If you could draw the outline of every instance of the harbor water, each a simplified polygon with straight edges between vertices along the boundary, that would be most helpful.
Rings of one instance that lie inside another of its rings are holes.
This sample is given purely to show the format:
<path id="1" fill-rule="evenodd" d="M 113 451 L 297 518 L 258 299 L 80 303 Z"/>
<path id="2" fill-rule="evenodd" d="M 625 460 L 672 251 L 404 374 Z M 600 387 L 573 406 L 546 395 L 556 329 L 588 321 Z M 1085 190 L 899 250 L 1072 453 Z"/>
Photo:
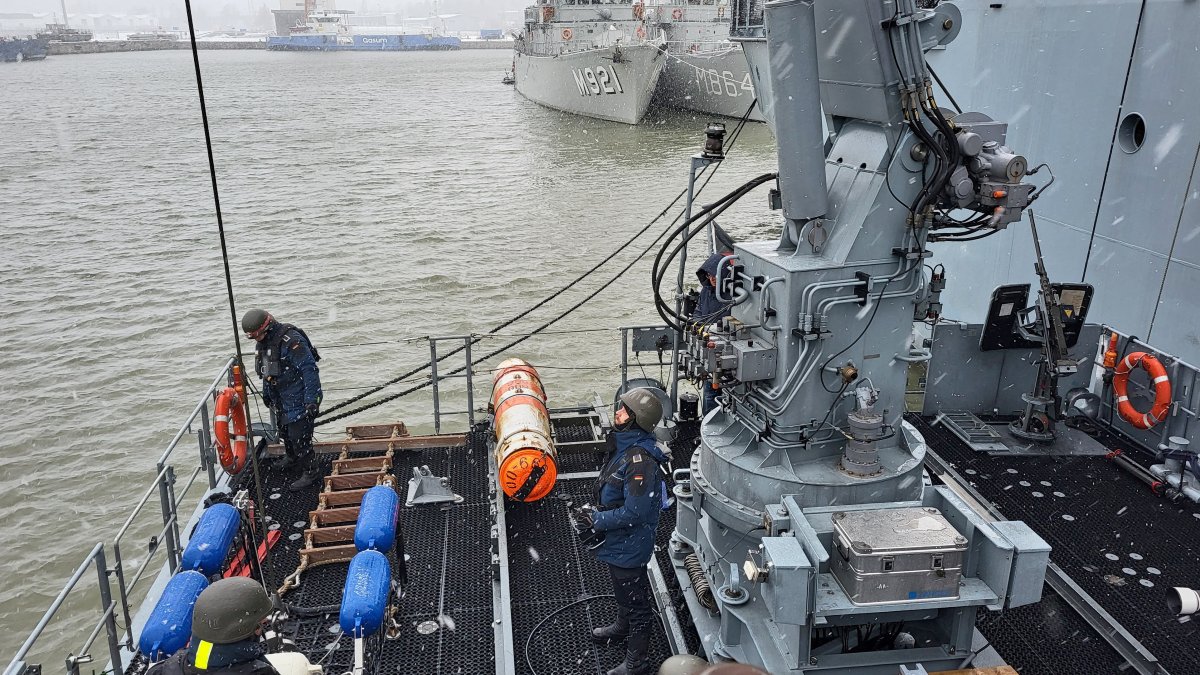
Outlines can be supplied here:
<path id="1" fill-rule="evenodd" d="M 306 329 L 320 349 L 326 407 L 429 360 L 428 336 L 483 333 L 538 301 L 604 258 L 658 213 L 686 185 L 688 158 L 702 146 L 706 118 L 653 112 L 638 127 L 575 117 L 539 107 L 500 83 L 510 52 L 288 54 L 253 51 L 205 51 L 201 57 L 238 311 L 259 305 Z M 54 57 L 40 63 L 0 66 L 0 405 L 0 654 L 7 661 L 88 549 L 113 535 L 154 475 L 155 462 L 234 347 L 191 53 L 173 51 Z M 655 323 L 647 273 L 655 249 L 629 273 L 547 332 L 510 352 L 541 366 L 552 406 L 611 397 L 618 382 L 619 326 Z M 549 320 L 588 295 L 634 259 L 668 223 L 665 219 L 606 266 L 551 304 L 476 346 L 479 355 Z M 749 125 L 700 201 L 711 200 L 775 165 L 773 142 L 765 125 Z M 93 573 L 68 605 L 71 617 L 55 624 L 31 659 L 57 671 L 97 620 Z M 337 437 L 346 423 L 405 420 L 415 432 L 432 432 L 431 398 L 427 390 L 318 429 L 318 439 Z M 774 236 L 765 191 L 731 210 L 723 223 L 735 236 Z M 161 523 L 154 507 L 122 545 L 129 565 L 136 566 Z M 196 451 L 195 436 L 184 436 L 180 452 L 187 479 Z M 443 408 L 463 411 L 462 380 L 455 380 Z M 486 400 L 487 366 L 478 366 L 476 405 Z M 660 378 L 659 366 L 633 364 L 633 374 Z M 92 649 L 97 673 L 106 659 L 102 642 Z M 442 430 L 463 429 L 464 417 L 447 417 Z"/>

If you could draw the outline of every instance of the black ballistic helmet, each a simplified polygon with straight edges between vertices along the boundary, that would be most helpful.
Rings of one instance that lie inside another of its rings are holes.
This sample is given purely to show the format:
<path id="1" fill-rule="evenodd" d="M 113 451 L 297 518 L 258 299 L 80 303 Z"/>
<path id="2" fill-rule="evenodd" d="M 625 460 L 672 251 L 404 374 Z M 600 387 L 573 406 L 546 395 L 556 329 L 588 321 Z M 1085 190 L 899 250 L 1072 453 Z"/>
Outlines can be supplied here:
<path id="1" fill-rule="evenodd" d="M 219 580 L 204 590 L 198 597 L 194 606 L 192 632 L 195 637 L 214 644 L 230 644 L 252 637 L 262 621 L 272 611 L 272 605 L 264 589 L 258 582 L 246 577 L 232 577 Z"/>
<path id="2" fill-rule="evenodd" d="M 627 392 L 620 397 L 621 402 L 632 416 L 639 427 L 648 432 L 653 432 L 662 417 L 663 411 L 662 405 L 657 396 L 648 388 L 636 388 Z"/>
<path id="3" fill-rule="evenodd" d="M 274 318 L 266 310 L 260 309 L 251 309 L 245 313 L 241 321 L 241 326 L 244 333 L 250 334 L 260 329 Z"/>

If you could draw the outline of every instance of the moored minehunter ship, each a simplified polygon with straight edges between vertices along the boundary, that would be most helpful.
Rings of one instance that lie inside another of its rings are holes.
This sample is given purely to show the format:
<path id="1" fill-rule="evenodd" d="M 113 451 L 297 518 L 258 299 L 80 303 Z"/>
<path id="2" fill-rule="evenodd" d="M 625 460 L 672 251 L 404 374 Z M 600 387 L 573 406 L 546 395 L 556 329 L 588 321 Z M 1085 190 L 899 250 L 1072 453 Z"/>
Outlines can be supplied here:
<path id="1" fill-rule="evenodd" d="M 702 113 L 739 118 L 745 115 L 756 98 L 754 85 L 740 44 L 729 40 L 730 14 L 727 0 L 700 0 L 696 2 L 676 2 L 656 5 L 649 9 L 667 40 L 668 60 L 656 91 L 656 102 L 670 107 Z M 751 121 L 765 121 L 757 104 L 748 116 Z"/>
<path id="2" fill-rule="evenodd" d="M 645 115 L 667 59 L 661 35 L 644 4 L 625 1 L 620 3 L 576 2 L 569 0 L 541 0 L 539 4 L 526 9 L 524 30 L 517 39 L 514 51 L 514 66 L 517 91 L 532 101 L 558 110 L 611 121 L 635 124 Z"/>

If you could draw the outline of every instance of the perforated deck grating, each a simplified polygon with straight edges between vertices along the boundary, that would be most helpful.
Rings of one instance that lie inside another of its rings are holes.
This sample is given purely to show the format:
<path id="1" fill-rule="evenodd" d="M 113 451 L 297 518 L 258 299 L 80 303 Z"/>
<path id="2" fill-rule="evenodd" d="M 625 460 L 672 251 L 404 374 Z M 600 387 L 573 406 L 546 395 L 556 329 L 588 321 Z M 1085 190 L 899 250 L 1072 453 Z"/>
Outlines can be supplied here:
<path id="1" fill-rule="evenodd" d="M 973 451 L 947 430 L 914 416 L 909 416 L 935 451 L 1007 518 L 1026 522 L 1052 546 L 1051 559 L 1157 658 L 1170 673 L 1200 673 L 1200 628 L 1195 621 L 1180 621 L 1166 610 L 1166 592 L 1173 586 L 1194 587 L 1200 583 L 1196 562 L 1200 547 L 1200 509 L 1189 503 L 1179 508 L 1151 495 L 1145 487 L 1102 457 L 1074 456 L 991 456 Z M 994 620 L 985 616 L 980 622 L 982 632 L 997 643 L 1000 653 L 1010 660 L 1030 664 L 1026 672 L 1062 673 L 1066 664 L 1112 662 L 1091 660 L 1099 655 L 1084 656 L 1080 650 L 1100 639 L 1084 625 L 1078 638 L 1063 622 L 1082 623 L 1057 597 L 1034 607 L 1009 612 Z M 1061 642 L 1046 638 L 1051 634 L 1063 636 Z M 1092 672 L 1115 672 L 1105 666 Z"/>

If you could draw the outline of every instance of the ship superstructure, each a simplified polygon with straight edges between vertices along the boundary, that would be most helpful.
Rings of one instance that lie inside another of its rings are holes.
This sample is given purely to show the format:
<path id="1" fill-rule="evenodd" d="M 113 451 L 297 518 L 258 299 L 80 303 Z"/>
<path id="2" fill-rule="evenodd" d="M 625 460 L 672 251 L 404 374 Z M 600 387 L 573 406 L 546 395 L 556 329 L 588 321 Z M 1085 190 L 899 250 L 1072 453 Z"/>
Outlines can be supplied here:
<path id="1" fill-rule="evenodd" d="M 563 111 L 611 121 L 635 124 L 645 115 L 667 59 L 663 36 L 643 3 L 572 2 L 568 0 L 541 0 L 539 4 L 526 8 L 524 29 L 517 39 L 514 51 L 514 67 L 517 91 L 531 101 Z"/>

